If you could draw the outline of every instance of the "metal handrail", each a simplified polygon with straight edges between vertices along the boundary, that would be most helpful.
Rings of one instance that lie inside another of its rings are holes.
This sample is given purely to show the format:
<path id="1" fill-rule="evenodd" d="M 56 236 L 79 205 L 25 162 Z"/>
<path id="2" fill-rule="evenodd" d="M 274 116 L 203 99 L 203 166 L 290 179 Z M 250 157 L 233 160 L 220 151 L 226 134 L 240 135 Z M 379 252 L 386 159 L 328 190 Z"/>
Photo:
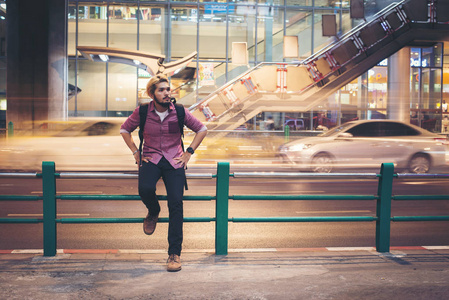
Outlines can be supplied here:
<path id="1" fill-rule="evenodd" d="M 391 200 L 449 200 L 449 195 L 392 195 L 393 178 L 434 178 L 449 179 L 449 174 L 394 174 L 394 163 L 385 163 L 381 165 L 380 173 L 337 173 L 333 174 L 323 173 L 290 173 L 268 172 L 242 172 L 230 173 L 229 163 L 218 162 L 216 175 L 208 174 L 195 174 L 200 176 L 195 178 L 216 178 L 216 194 L 211 196 L 184 196 L 184 200 L 201 201 L 216 201 L 215 217 L 184 218 L 184 222 L 215 222 L 215 244 L 216 254 L 221 255 L 227 254 L 228 248 L 228 222 L 234 222 L 239 223 L 248 222 L 376 222 L 376 251 L 381 252 L 388 252 L 390 248 L 390 222 L 413 221 L 449 221 L 449 216 L 391 216 Z M 56 189 L 56 178 L 119 178 L 136 179 L 136 174 L 87 173 L 83 172 L 78 173 L 72 172 L 55 173 L 55 162 L 43 162 L 42 173 L 35 173 L 34 177 L 41 177 L 43 184 L 43 196 L 0 195 L 0 200 L 14 201 L 19 200 L 27 200 L 32 201 L 43 200 L 43 218 L 23 219 L 0 218 L 0 223 L 43 223 L 44 231 L 44 256 L 56 256 L 57 223 L 142 223 L 144 218 L 56 218 L 56 200 L 140 200 L 139 195 L 58 195 Z M 372 180 L 377 179 L 378 183 L 377 195 L 281 195 L 229 195 L 230 177 L 239 178 L 306 178 L 310 179 L 363 178 Z M 338 200 L 377 201 L 377 206 L 376 216 L 333 216 L 311 217 L 264 217 L 236 218 L 228 216 L 229 206 L 229 200 L 268 200 L 272 201 L 305 200 L 309 201 Z M 25 178 L 16 173 L 0 173 L 0 177 Z M 160 218 L 159 222 L 168 222 L 168 218 Z M 158 196 L 159 200 L 166 200 L 166 196 Z"/>
<path id="2" fill-rule="evenodd" d="M 265 177 L 272 178 L 305 178 L 309 179 L 314 178 L 312 179 L 323 178 L 327 179 L 338 178 L 354 178 L 354 177 L 366 179 L 376 179 L 379 175 L 375 173 L 307 173 L 285 172 L 235 172 L 231 175 L 235 178 L 261 178 Z"/>
<path id="3" fill-rule="evenodd" d="M 135 173 L 113 172 L 96 173 L 88 172 L 61 172 L 57 173 L 57 177 L 63 179 L 86 179 L 90 178 L 109 179 L 137 179 L 139 174 Z M 211 173 L 188 173 L 186 175 L 187 179 L 210 179 L 215 176 Z"/>

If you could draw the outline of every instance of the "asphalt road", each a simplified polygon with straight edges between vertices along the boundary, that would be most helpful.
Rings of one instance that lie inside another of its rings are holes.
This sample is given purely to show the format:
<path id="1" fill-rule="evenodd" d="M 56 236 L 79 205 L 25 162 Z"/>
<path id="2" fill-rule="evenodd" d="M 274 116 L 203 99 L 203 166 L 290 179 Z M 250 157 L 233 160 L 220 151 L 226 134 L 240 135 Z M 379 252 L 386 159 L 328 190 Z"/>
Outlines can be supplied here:
<path id="1" fill-rule="evenodd" d="M 229 248 L 267 248 L 338 247 L 375 246 L 375 222 L 354 222 L 334 223 L 229 223 Z M 71 249 L 167 249 L 167 223 L 159 223 L 154 236 L 146 236 L 142 231 L 142 224 L 58 224 L 58 248 Z M 234 201 L 230 200 L 229 217 L 302 216 L 375 216 L 376 205 L 375 201 Z M 346 180 L 262 179 L 231 178 L 230 195 L 257 194 L 271 195 L 283 194 L 287 195 L 304 194 L 312 195 L 325 194 L 377 194 L 377 180 Z M 58 217 L 145 217 L 145 207 L 138 201 L 67 201 L 58 201 Z M 449 245 L 448 221 L 442 222 L 400 222 L 391 224 L 391 246 Z M 85 179 L 57 179 L 57 192 L 61 194 L 120 194 L 133 195 L 137 194 L 137 180 Z M 42 224 L 0 224 L 0 249 L 42 249 Z M 184 249 L 214 249 L 215 222 L 209 223 L 184 223 Z M 393 203 L 392 212 L 393 216 L 418 215 L 449 215 L 449 201 L 404 201 Z M 395 180 L 393 194 L 449 194 L 449 185 L 447 180 L 432 179 L 430 180 Z M 0 218 L 8 218 L 39 217 L 42 212 L 42 201 L 26 202 L 1 201 L 0 206 Z M 1 178 L 0 183 L 1 194 L 38 195 L 42 193 L 41 179 L 13 179 Z M 215 202 L 185 201 L 185 217 L 214 217 Z M 215 179 L 199 180 L 191 179 L 189 183 L 189 190 L 185 195 L 215 195 Z M 163 200 L 161 217 L 168 217 L 168 211 Z M 159 185 L 158 194 L 165 194 L 164 186 Z"/>

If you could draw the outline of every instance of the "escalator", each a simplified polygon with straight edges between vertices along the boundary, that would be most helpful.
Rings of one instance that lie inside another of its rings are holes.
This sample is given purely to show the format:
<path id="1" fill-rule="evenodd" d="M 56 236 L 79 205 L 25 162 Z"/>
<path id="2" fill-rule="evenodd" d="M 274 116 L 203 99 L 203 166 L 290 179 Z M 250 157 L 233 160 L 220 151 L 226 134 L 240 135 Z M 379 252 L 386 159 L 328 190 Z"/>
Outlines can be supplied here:
<path id="1" fill-rule="evenodd" d="M 211 86 L 196 86 L 196 79 L 192 76 L 190 81 L 186 82 L 172 91 L 180 93 L 184 89 L 186 96 L 180 97 L 178 101 L 187 106 L 189 106 L 197 102 L 197 99 L 202 99 L 212 93 L 220 86 L 226 83 L 227 78 L 238 78 L 243 72 L 247 71 L 247 66 L 236 65 L 223 63 L 218 63 L 214 68 L 215 85 Z M 309 39 L 313 32 L 312 27 L 316 30 L 321 26 L 321 20 L 315 21 L 313 25 L 309 25 L 312 14 L 306 12 L 300 11 L 288 18 L 286 29 L 290 35 L 297 35 L 300 40 L 305 39 Z M 272 33 L 271 40 L 272 47 L 270 56 L 267 60 L 272 61 L 282 61 L 284 28 Z M 262 39 L 251 45 L 247 49 L 250 57 L 254 57 L 257 50 L 257 62 L 266 60 L 267 57 L 265 45 L 266 40 Z M 315 43 L 319 44 L 318 49 L 327 45 L 331 39 L 330 37 L 323 37 L 319 38 L 315 37 Z M 192 64 L 189 69 L 196 70 L 196 65 Z M 306 53 L 302 53 L 301 56 L 306 56 Z"/>
<path id="2" fill-rule="evenodd" d="M 208 125 L 208 129 L 219 130 L 233 130 L 263 111 L 282 112 L 308 111 L 320 102 L 338 90 L 402 48 L 415 42 L 436 41 L 444 41 L 449 39 L 449 5 L 446 1 L 428 0 L 405 0 L 397 3 L 393 3 L 375 15 L 371 20 L 362 23 L 322 50 L 299 63 L 262 63 L 244 73 L 207 96 L 200 102 L 190 107 L 193 114 Z"/>

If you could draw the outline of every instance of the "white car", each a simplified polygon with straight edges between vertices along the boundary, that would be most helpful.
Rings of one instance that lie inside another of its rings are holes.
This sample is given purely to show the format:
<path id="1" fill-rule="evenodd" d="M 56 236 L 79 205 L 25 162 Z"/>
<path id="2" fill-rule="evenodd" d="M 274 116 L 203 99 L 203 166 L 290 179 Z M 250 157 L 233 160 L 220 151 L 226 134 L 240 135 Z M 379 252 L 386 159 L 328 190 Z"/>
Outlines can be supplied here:
<path id="1" fill-rule="evenodd" d="M 415 173 L 428 173 L 431 167 L 448 165 L 449 157 L 448 141 L 446 137 L 431 133 L 416 126 L 393 120 L 365 120 L 363 121 L 352 121 L 336 127 L 318 136 L 299 139 L 283 145 L 279 149 L 279 155 L 283 161 L 293 164 L 302 170 L 308 170 L 323 173 L 328 173 L 335 169 L 359 168 L 364 169 L 380 168 L 381 163 L 395 163 L 395 170 L 400 169 Z"/>

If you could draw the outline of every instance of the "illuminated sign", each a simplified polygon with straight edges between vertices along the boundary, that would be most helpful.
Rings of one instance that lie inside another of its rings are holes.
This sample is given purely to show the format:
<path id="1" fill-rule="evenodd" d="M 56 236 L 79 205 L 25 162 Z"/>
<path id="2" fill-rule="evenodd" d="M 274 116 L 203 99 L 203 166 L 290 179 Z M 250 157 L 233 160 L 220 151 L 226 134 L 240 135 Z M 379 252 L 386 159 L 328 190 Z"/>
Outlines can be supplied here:
<path id="1" fill-rule="evenodd" d="M 410 66 L 413 67 L 428 67 L 428 64 L 427 59 L 423 59 L 420 66 L 420 59 L 416 59 L 412 58 L 410 60 Z M 388 59 L 385 59 L 383 60 L 376 65 L 378 66 L 388 66 Z"/>
<path id="2" fill-rule="evenodd" d="M 410 59 L 411 63 L 410 62 L 411 67 L 420 67 L 420 61 L 421 60 L 412 58 Z M 427 59 L 423 59 L 421 63 L 421 67 L 426 67 L 428 66 L 427 61 Z"/>
<path id="3" fill-rule="evenodd" d="M 209 14 L 226 13 L 227 11 L 227 5 L 225 4 L 207 4 L 206 6 L 205 4 L 205 9 L 204 14 Z M 234 13 L 235 11 L 235 6 L 230 5 L 229 8 L 229 13 Z"/>

